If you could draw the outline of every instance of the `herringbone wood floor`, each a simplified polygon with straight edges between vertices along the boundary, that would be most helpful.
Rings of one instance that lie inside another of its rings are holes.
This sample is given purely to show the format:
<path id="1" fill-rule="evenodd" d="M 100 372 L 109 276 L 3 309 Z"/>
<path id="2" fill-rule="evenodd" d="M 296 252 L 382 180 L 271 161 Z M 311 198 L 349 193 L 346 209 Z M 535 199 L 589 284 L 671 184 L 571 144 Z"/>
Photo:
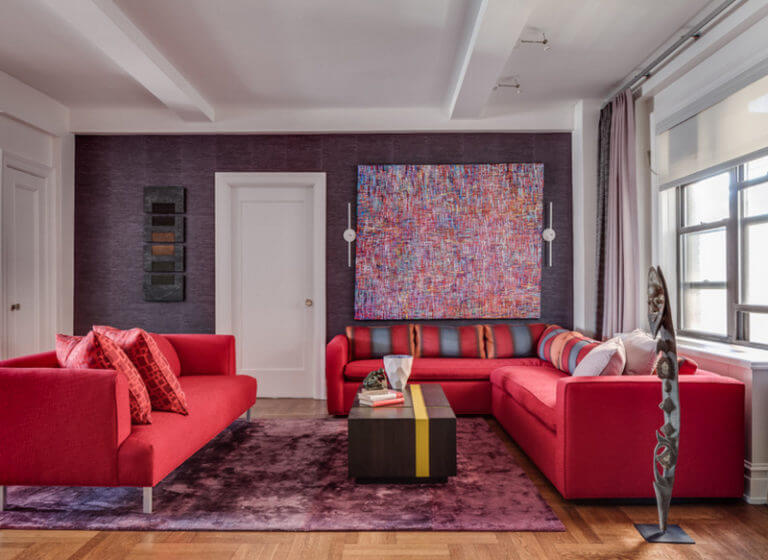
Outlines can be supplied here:
<path id="1" fill-rule="evenodd" d="M 597 559 L 747 559 L 764 560 L 768 558 L 768 506 L 750 506 L 740 501 L 672 505 L 672 520 L 682 525 L 696 540 L 696 546 L 645 544 L 632 525 L 636 522 L 655 522 L 655 506 L 566 502 L 554 489 L 509 438 L 489 419 L 514 455 L 568 529 L 563 533 L 431 533 L 409 532 L 363 533 L 121 532 L 72 531 L 0 531 L 0 560 L 75 560 L 147 559 L 220 560 L 268 559 L 273 560 L 309 559 L 367 560 L 390 559 L 446 560 L 450 559 L 475 560 L 584 558 Z M 262 417 L 291 417 L 324 416 L 324 401 L 292 399 L 260 399 L 253 412 Z"/>

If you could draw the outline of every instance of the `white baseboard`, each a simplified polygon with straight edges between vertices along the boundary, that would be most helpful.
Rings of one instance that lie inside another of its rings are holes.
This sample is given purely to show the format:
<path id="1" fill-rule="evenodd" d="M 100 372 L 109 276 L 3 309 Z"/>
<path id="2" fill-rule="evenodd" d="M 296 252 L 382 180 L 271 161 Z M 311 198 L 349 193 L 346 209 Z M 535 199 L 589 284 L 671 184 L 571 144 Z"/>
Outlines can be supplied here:
<path id="1" fill-rule="evenodd" d="M 750 504 L 764 504 L 768 503 L 768 463 L 755 463 L 745 460 L 744 464 L 745 472 L 745 487 L 744 500 Z"/>

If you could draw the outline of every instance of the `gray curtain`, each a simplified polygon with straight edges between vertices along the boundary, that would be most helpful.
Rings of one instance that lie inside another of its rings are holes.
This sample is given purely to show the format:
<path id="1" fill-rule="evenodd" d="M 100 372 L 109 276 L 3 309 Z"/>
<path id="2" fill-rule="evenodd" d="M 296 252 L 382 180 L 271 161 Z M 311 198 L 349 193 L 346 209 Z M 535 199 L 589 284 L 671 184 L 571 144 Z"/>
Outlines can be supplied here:
<path id="1" fill-rule="evenodd" d="M 604 278 L 605 268 L 604 254 L 605 250 L 605 223 L 606 201 L 608 189 L 610 141 L 611 133 L 612 103 L 607 103 L 602 109 L 600 114 L 598 146 L 598 171 L 597 194 L 597 237 L 596 241 L 597 257 L 597 271 L 596 326 L 598 339 L 602 339 Z"/>
<path id="2" fill-rule="evenodd" d="M 627 89 L 612 100 L 612 104 L 607 193 L 605 197 L 605 227 L 603 259 L 602 337 L 610 337 L 619 332 L 624 332 L 637 328 L 637 320 L 639 275 L 637 250 L 638 240 L 636 165 L 634 99 L 631 90 Z"/>

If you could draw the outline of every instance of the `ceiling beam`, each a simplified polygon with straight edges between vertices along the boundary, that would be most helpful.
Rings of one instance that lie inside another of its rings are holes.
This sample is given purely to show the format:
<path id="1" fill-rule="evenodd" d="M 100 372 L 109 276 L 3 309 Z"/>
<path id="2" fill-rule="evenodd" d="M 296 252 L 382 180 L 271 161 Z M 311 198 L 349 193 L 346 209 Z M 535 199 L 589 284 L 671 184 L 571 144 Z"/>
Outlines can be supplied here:
<path id="1" fill-rule="evenodd" d="M 475 6 L 476 12 L 473 18 L 470 12 L 465 37 L 465 44 L 458 57 L 447 105 L 447 111 L 450 119 L 477 118 L 481 116 L 494 87 L 538 0 L 478 0 Z"/>
<path id="2" fill-rule="evenodd" d="M 55 136 L 60 136 L 69 133 L 70 117 L 70 110 L 62 104 L 39 91 L 0 71 L 0 114 L 21 122 Z"/>
<path id="3" fill-rule="evenodd" d="M 213 121 L 215 117 L 214 109 L 194 87 L 112 0 L 43 0 L 46 5 L 71 25 L 83 36 L 143 86 L 159 100 L 183 119 L 189 121 Z"/>

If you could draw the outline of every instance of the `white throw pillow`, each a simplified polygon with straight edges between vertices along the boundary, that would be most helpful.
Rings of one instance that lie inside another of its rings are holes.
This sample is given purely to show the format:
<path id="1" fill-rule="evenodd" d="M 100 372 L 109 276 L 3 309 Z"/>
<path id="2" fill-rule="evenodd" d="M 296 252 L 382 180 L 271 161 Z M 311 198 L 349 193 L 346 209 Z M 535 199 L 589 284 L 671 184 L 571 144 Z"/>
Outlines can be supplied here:
<path id="1" fill-rule="evenodd" d="M 640 329 L 637 329 L 629 333 L 620 333 L 615 336 L 620 337 L 624 345 L 626 353 L 626 360 L 625 375 L 652 375 L 658 359 L 657 342 L 646 332 Z"/>
<path id="2" fill-rule="evenodd" d="M 624 345 L 620 338 L 616 337 L 602 343 L 590 351 L 581 361 L 576 367 L 572 375 L 575 377 L 581 376 L 622 375 L 626 362 L 626 355 Z"/>

